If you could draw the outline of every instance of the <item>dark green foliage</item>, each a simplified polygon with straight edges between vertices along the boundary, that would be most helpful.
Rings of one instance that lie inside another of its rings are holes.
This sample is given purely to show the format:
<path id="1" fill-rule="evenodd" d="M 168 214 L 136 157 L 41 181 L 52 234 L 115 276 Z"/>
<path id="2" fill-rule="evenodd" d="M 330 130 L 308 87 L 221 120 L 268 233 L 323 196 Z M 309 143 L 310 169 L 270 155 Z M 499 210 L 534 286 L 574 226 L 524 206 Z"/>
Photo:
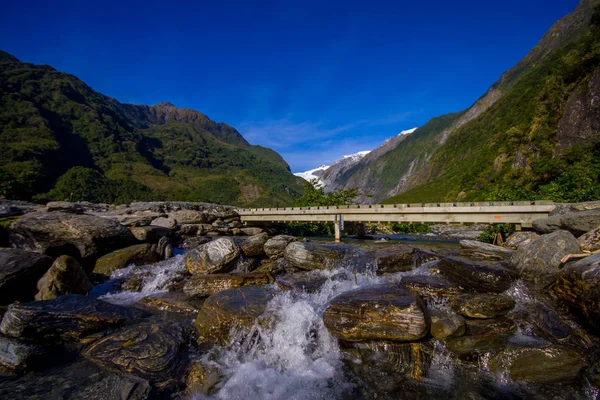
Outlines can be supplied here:
<path id="1" fill-rule="evenodd" d="M 510 224 L 494 224 L 496 225 L 491 225 L 487 227 L 485 231 L 480 234 L 476 239 L 477 240 L 483 242 L 489 243 L 493 243 L 499 232 L 502 236 L 502 240 L 506 240 L 509 235 L 514 232 L 514 227 Z"/>
<path id="2" fill-rule="evenodd" d="M 317 179 L 313 179 L 310 181 L 304 183 L 304 195 L 297 200 L 295 206 L 300 207 L 329 206 L 344 205 L 351 205 L 360 194 L 359 188 L 341 189 L 327 193 L 325 193 L 323 186 L 319 185 Z"/>
<path id="3" fill-rule="evenodd" d="M 388 203 L 475 201 L 530 200 L 543 199 L 565 202 L 574 202 L 600 199 L 600 135 L 561 151 L 557 151 L 559 144 L 557 133 L 558 124 L 565 111 L 565 106 L 571 94 L 587 87 L 592 74 L 600 64 L 600 27 L 592 26 L 590 32 L 582 36 L 580 40 L 551 54 L 544 61 L 522 73 L 519 78 L 492 107 L 476 118 L 455 131 L 433 156 L 429 163 L 430 176 L 428 182 L 384 201 Z"/>
<path id="4" fill-rule="evenodd" d="M 393 231 L 398 234 L 404 234 L 423 233 L 430 232 L 431 230 L 430 226 L 426 224 L 417 223 L 415 224 L 399 223 L 395 223 L 391 226 Z"/>
<path id="5" fill-rule="evenodd" d="M 290 173 L 288 165 L 272 150 L 249 145 L 235 129 L 223 123 L 216 123 L 201 113 L 164 103 L 152 107 L 121 104 L 96 92 L 76 78 L 48 67 L 16 62 L 0 55 L 0 74 L 0 190 L 0 195 L 16 199 L 64 199 L 73 191 L 78 199 L 100 202 L 124 202 L 132 200 L 164 199 L 213 202 L 246 206 L 290 205 L 303 193 L 299 180 Z"/>

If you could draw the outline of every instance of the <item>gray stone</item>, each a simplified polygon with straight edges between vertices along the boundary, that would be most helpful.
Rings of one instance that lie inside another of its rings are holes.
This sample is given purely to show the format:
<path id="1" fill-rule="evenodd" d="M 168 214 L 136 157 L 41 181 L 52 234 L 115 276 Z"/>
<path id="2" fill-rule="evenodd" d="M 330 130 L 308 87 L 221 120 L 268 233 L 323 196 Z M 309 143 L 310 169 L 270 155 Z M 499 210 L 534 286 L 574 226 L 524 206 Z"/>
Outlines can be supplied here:
<path id="1" fill-rule="evenodd" d="M 85 211 L 79 204 L 66 201 L 55 201 L 47 203 L 46 207 L 48 212 L 56 212 L 56 211 L 68 213 L 81 214 Z"/>
<path id="2" fill-rule="evenodd" d="M 0 305 L 9 304 L 17 300 L 24 301 L 32 300 L 37 291 L 36 286 L 37 282 L 51 266 L 52 262 L 52 258 L 32 252 L 14 249 L 0 249 Z"/>
<path id="3" fill-rule="evenodd" d="M 173 231 L 171 229 L 159 226 L 141 226 L 139 227 L 134 227 L 130 228 L 131 232 L 136 239 L 141 242 L 156 243 L 163 237 L 170 237 L 173 235 Z"/>
<path id="4" fill-rule="evenodd" d="M 507 239 L 504 244 L 505 247 L 515 250 L 520 247 L 528 244 L 540 237 L 540 235 L 535 232 L 531 231 L 518 231 L 520 232 L 515 232 L 510 235 Z"/>
<path id="5" fill-rule="evenodd" d="M 261 233 L 256 235 L 249 237 L 243 240 L 240 244 L 242 251 L 246 257 L 262 257 L 266 255 L 264 247 L 268 239 L 268 233 Z"/>
<path id="6" fill-rule="evenodd" d="M 299 240 L 295 237 L 287 235 L 279 235 L 269 239 L 265 244 L 264 248 L 267 256 L 274 259 L 274 258 L 283 257 L 285 249 L 289 243 Z"/>
<path id="7" fill-rule="evenodd" d="M 551 234 L 542 236 L 530 244 L 521 247 L 516 251 L 511 259 L 511 264 L 520 274 L 522 278 L 534 285 L 535 288 L 542 289 L 552 284 L 555 280 L 560 270 L 561 260 L 565 255 L 580 253 L 580 248 L 578 242 L 572 234 L 566 231 L 558 231 Z"/>
<path id="8" fill-rule="evenodd" d="M 514 252 L 512 250 L 502 247 L 474 240 L 461 240 L 460 243 L 461 248 L 467 250 L 471 253 L 476 256 L 482 256 L 486 258 L 492 258 L 501 259 L 510 258 Z"/>
<path id="9" fill-rule="evenodd" d="M 189 297 L 194 297 L 198 298 L 210 296 L 224 290 L 251 285 L 261 285 L 273 283 L 271 278 L 266 273 L 230 273 L 228 274 L 193 275 L 185 284 L 183 289 L 185 294 Z"/>
<path id="10" fill-rule="evenodd" d="M 13 226 L 10 233 L 10 240 L 13 247 L 36 252 L 53 256 L 70 255 L 81 261 L 84 268 L 91 268 L 96 260 L 100 256 L 116 249 L 124 247 L 134 242 L 134 237 L 127 228 L 112 220 L 89 215 L 79 215 L 60 212 L 45 213 L 37 212 L 27 214 L 20 218 Z"/>
<path id="11" fill-rule="evenodd" d="M 185 239 L 181 247 L 185 250 L 189 251 L 211 241 L 211 239 L 206 237 L 191 237 Z"/>
<path id="12" fill-rule="evenodd" d="M 179 224 L 202 224 L 211 223 L 214 218 L 208 212 L 204 212 L 192 210 L 178 210 L 180 211 L 171 212 L 169 215 L 170 218 L 175 220 Z"/>
<path id="13" fill-rule="evenodd" d="M 560 230 L 567 230 L 576 236 L 580 236 L 600 226 L 600 210 L 589 210 L 591 211 L 573 212 L 540 219 L 534 221 L 533 224 L 535 230 L 542 233 L 551 233 Z"/>
<path id="14" fill-rule="evenodd" d="M 232 270 L 238 257 L 239 257 L 241 252 L 239 247 L 231 238 L 223 237 L 204 244 L 199 247 L 188 252 L 185 257 L 185 264 L 188 271 L 193 274 L 206 274 L 224 272 L 228 272 Z"/>
<path id="15" fill-rule="evenodd" d="M 595 252 L 600 250 L 600 225 L 598 227 L 592 230 L 581 236 L 577 239 L 580 246 L 583 251 Z"/>
<path id="16" fill-rule="evenodd" d="M 326 269 L 330 267 L 333 262 L 340 260 L 344 257 L 344 251 L 340 248 L 333 246 L 327 246 L 309 242 L 291 242 L 285 249 L 284 257 L 287 262 L 294 267 L 304 270 Z"/>
<path id="17" fill-rule="evenodd" d="M 45 351 L 41 346 L 22 342 L 15 339 L 0 335 L 0 365 L 10 369 L 21 370 L 27 369 L 31 364 L 36 362 Z"/>
<path id="18" fill-rule="evenodd" d="M 505 295 L 493 294 L 464 294 L 451 300 L 450 307 L 457 313 L 466 317 L 480 319 L 490 319 L 505 315 L 514 308 L 515 302 L 513 299 Z"/>
<path id="19" fill-rule="evenodd" d="M 489 261 L 473 261 L 465 258 L 457 257 L 449 257 L 441 260 L 436 266 L 444 276 L 459 286 L 471 291 L 482 292 L 493 292 L 498 293 L 507 290 L 518 277 L 515 271 L 504 267 L 502 263 Z"/>
<path id="20" fill-rule="evenodd" d="M 177 221 L 176 220 L 172 218 L 158 217 L 151 222 L 151 226 L 158 226 L 166 228 L 173 230 L 176 229 L 177 225 Z"/>
<path id="21" fill-rule="evenodd" d="M 60 256 L 54 262 L 50 268 L 37 283 L 38 292 L 35 296 L 35 300 L 49 300 L 65 294 L 77 294 L 86 295 L 92 289 L 92 285 L 86 273 L 77 261 L 73 258 L 69 256 Z"/>
<path id="22" fill-rule="evenodd" d="M 429 317 L 421 300 L 406 288 L 396 284 L 384 284 L 350 291 L 341 294 L 331 300 L 323 315 L 323 320 L 330 333 L 341 339 L 349 341 L 386 340 L 395 341 L 415 341 L 425 336 L 429 330 Z"/>
<path id="23" fill-rule="evenodd" d="M 248 236 L 252 236 L 257 235 L 261 233 L 263 233 L 263 229 L 256 227 L 248 227 L 244 228 L 240 228 L 242 233 Z"/>
<path id="24" fill-rule="evenodd" d="M 465 319 L 459 315 L 451 313 L 447 315 L 437 315 L 431 317 L 431 333 L 434 338 L 438 340 L 443 340 L 461 336 L 465 334 L 466 326 Z"/>
<path id="25" fill-rule="evenodd" d="M 127 308 L 110 304 L 100 300 L 79 295 L 66 295 L 49 300 L 26 303 L 16 303 L 9 306 L 0 324 L 0 331 L 7 336 L 26 339 L 41 340 L 45 343 L 49 341 L 77 340 L 86 334 L 106 328 L 116 326 L 144 315 L 142 312 Z"/>

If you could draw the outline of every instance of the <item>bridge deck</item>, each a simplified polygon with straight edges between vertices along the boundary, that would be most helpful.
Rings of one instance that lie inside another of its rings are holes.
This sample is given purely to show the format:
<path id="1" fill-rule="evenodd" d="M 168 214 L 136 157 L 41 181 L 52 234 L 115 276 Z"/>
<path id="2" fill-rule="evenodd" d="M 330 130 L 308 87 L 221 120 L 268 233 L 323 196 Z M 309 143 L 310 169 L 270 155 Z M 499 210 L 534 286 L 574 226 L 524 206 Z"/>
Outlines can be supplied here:
<path id="1" fill-rule="evenodd" d="M 463 203 L 422 203 L 387 205 L 364 205 L 276 208 L 238 209 L 242 222 L 335 222 L 341 220 L 348 222 L 410 222 L 455 223 L 509 223 L 529 227 L 534 220 L 545 217 L 556 207 L 552 201 L 536 201 L 534 202 L 485 202 Z"/>

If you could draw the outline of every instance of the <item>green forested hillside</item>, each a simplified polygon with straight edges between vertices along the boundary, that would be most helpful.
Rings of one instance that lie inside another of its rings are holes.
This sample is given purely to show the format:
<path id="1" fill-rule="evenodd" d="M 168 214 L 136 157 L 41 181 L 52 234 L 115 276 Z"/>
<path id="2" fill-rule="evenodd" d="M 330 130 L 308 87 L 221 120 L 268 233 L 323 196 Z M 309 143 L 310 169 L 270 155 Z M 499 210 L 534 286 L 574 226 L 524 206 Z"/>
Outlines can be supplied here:
<path id="1" fill-rule="evenodd" d="M 588 31 L 578 41 L 555 51 L 541 62 L 521 72 L 499 101 L 478 117 L 454 131 L 432 157 L 423 173 L 427 178 L 427 182 L 389 199 L 387 203 L 470 200 L 517 200 L 548 199 L 558 201 L 582 201 L 600 198 L 600 106 L 597 101 L 600 90 L 600 8 L 596 8 Z"/>
<path id="2" fill-rule="evenodd" d="M 135 200 L 176 200 L 205 201 L 244 205 L 257 205 L 291 204 L 302 192 L 302 187 L 283 159 L 272 150 L 250 145 L 233 127 L 213 121 L 201 113 L 187 109 L 180 109 L 168 103 L 151 106 L 127 105 L 96 92 L 74 76 L 59 72 L 50 67 L 23 63 L 6 53 L 0 53 L 0 162 L 0 195 L 12 198 L 42 200 L 68 198 L 73 191 L 75 199 L 108 202 L 125 202 Z"/>

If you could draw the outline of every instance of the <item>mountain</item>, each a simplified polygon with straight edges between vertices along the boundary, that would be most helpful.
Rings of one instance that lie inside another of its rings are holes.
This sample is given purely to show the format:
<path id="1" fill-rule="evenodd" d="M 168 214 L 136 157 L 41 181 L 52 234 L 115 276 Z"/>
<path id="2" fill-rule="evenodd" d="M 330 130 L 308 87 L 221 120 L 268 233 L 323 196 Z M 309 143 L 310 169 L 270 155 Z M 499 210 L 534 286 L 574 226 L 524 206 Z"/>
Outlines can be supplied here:
<path id="1" fill-rule="evenodd" d="M 198 111 L 177 107 L 169 103 L 160 103 L 152 106 L 125 104 L 97 92 L 75 77 L 47 66 L 22 63 L 8 53 L 0 52 L 0 139 L 3 150 L 0 154 L 0 195 L 14 198 L 43 200 L 68 198 L 73 191 L 75 199 L 108 202 L 125 202 L 133 200 L 175 200 L 206 201 L 246 206 L 289 205 L 302 193 L 301 181 L 292 175 L 286 162 L 274 151 L 263 147 L 250 145 L 236 129 L 224 123 L 217 123 Z"/>
<path id="2" fill-rule="evenodd" d="M 343 156 L 337 160 L 330 166 L 322 165 L 314 169 L 294 174 L 308 181 L 314 179 L 318 179 L 318 184 L 323 185 L 326 192 L 332 191 L 332 182 L 334 182 L 337 176 L 353 166 L 370 153 L 370 151 L 362 151 L 352 154 Z"/>
<path id="3" fill-rule="evenodd" d="M 600 197 L 600 93 L 600 0 L 582 0 L 575 10 L 554 24 L 537 45 L 514 67 L 504 73 L 490 89 L 467 110 L 434 118 L 413 133 L 385 145 L 384 149 L 374 151 L 336 178 L 334 188 L 358 187 L 364 192 L 374 196 L 361 198 L 360 202 L 420 202 L 496 200 L 527 200 L 544 198 L 559 201 L 578 201 Z"/>

